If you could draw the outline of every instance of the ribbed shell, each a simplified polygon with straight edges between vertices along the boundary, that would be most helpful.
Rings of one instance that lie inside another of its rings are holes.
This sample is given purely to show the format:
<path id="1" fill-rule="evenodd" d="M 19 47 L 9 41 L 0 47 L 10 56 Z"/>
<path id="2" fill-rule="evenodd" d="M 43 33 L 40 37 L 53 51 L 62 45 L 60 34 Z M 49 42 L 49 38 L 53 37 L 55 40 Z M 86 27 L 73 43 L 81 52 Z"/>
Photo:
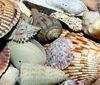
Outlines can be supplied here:
<path id="1" fill-rule="evenodd" d="M 33 25 L 37 26 L 41 28 L 42 28 L 38 34 L 37 35 L 39 41 L 43 43 L 49 42 L 54 40 L 59 37 L 62 31 L 62 26 L 60 22 L 54 18 L 50 17 L 46 15 L 41 15 L 43 16 L 40 15 L 39 17 L 35 19 Z"/>
<path id="2" fill-rule="evenodd" d="M 6 69 L 8 65 L 10 57 L 10 53 L 9 46 L 7 44 L 0 53 L 0 77 L 4 71 L 5 72 Z"/>
<path id="3" fill-rule="evenodd" d="M 69 77 L 76 80 L 83 79 L 88 79 L 90 81 L 94 81 L 96 78 L 99 71 L 100 73 L 100 45 L 96 43 L 91 40 L 88 39 L 84 37 L 80 34 L 71 32 L 68 32 L 67 30 L 63 30 L 65 31 L 61 34 L 67 38 L 71 39 L 73 44 L 73 48 L 74 52 L 72 62 L 70 66 L 64 70 L 65 73 L 70 75 Z"/>
<path id="4" fill-rule="evenodd" d="M 14 6 L 16 5 L 12 3 L 8 0 L 0 0 L 0 38 L 6 35 L 18 21 L 18 20 L 20 16 L 20 10 L 16 7 L 18 6 Z"/>

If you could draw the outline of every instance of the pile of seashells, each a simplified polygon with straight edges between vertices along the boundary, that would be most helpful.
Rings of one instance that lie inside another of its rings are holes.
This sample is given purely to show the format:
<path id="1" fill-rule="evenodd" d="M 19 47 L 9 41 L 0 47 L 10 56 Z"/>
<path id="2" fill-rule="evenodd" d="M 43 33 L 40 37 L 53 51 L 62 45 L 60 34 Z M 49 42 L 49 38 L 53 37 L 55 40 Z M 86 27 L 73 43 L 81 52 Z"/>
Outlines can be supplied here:
<path id="1" fill-rule="evenodd" d="M 0 0 L 0 85 L 100 85 L 100 1 L 98 0 Z"/>

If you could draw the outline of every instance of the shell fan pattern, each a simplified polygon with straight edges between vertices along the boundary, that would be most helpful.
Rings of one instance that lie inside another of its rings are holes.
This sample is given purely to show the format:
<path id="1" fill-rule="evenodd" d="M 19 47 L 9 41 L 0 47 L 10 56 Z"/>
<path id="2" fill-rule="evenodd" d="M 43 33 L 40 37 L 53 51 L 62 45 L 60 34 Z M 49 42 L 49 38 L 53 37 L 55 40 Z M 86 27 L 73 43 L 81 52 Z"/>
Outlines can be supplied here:
<path id="1" fill-rule="evenodd" d="M 20 16 L 20 10 L 16 5 L 12 3 L 8 0 L 0 0 L 0 38 L 6 35 L 18 21 Z"/>

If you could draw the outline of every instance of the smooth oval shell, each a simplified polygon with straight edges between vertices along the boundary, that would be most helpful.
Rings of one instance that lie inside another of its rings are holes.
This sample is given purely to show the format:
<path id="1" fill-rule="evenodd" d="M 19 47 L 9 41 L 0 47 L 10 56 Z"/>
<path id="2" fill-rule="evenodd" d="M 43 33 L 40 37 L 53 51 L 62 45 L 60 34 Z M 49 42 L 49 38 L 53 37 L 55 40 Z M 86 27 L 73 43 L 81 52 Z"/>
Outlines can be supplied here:
<path id="1" fill-rule="evenodd" d="M 40 16 L 34 20 L 33 25 L 34 25 L 41 28 L 40 32 L 37 34 L 38 40 L 42 43 L 44 43 L 52 41 L 59 37 L 62 31 L 62 27 L 61 23 L 57 20 L 53 18 L 46 15 L 41 15 L 43 16 Z"/>
<path id="2" fill-rule="evenodd" d="M 26 64 L 22 64 L 20 72 L 20 78 L 19 76 L 20 80 L 19 83 L 20 81 L 20 85 L 53 85 L 58 83 L 68 78 L 68 75 L 65 75 L 63 71 L 49 67 L 50 66 L 37 65 L 39 64 L 35 65 L 30 63 L 24 63 Z"/>
<path id="3" fill-rule="evenodd" d="M 26 63 L 40 64 L 44 64 L 46 61 L 46 55 L 42 46 L 34 40 L 35 44 L 30 42 L 26 42 L 22 44 L 19 44 L 12 41 L 10 42 L 9 43 L 11 56 L 11 60 L 14 65 L 19 69 L 21 64 Z"/>
<path id="4" fill-rule="evenodd" d="M 16 81 L 16 77 L 18 76 L 19 72 L 18 70 L 11 65 L 10 65 L 6 72 L 4 73 L 0 80 L 0 84 L 3 85 L 15 85 Z"/>
<path id="5" fill-rule="evenodd" d="M 55 40 L 55 41 L 51 43 L 49 47 L 48 47 L 46 51 L 47 57 L 47 65 L 52 66 L 58 69 L 64 69 L 70 65 L 73 54 L 72 44 L 71 40 L 68 39 L 64 37 L 61 37 Z"/>
<path id="6" fill-rule="evenodd" d="M 19 8 L 12 3 L 8 0 L 0 0 L 0 38 L 6 35 L 18 21 L 20 16 L 20 12 Z"/>
<path id="7" fill-rule="evenodd" d="M 10 56 L 10 50 L 8 45 L 6 45 L 0 53 L 0 76 L 4 73 L 7 68 L 9 62 Z"/>

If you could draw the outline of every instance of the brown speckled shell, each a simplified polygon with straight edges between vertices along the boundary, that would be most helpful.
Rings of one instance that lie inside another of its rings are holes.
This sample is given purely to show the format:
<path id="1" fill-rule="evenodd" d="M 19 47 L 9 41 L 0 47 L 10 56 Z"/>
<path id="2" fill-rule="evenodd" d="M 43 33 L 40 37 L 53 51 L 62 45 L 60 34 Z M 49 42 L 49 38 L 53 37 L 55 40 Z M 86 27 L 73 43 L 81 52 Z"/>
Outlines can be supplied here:
<path id="1" fill-rule="evenodd" d="M 18 20 L 20 16 L 20 11 L 14 3 L 12 3 L 8 0 L 0 0 L 0 38 L 6 35 L 18 21 Z"/>

